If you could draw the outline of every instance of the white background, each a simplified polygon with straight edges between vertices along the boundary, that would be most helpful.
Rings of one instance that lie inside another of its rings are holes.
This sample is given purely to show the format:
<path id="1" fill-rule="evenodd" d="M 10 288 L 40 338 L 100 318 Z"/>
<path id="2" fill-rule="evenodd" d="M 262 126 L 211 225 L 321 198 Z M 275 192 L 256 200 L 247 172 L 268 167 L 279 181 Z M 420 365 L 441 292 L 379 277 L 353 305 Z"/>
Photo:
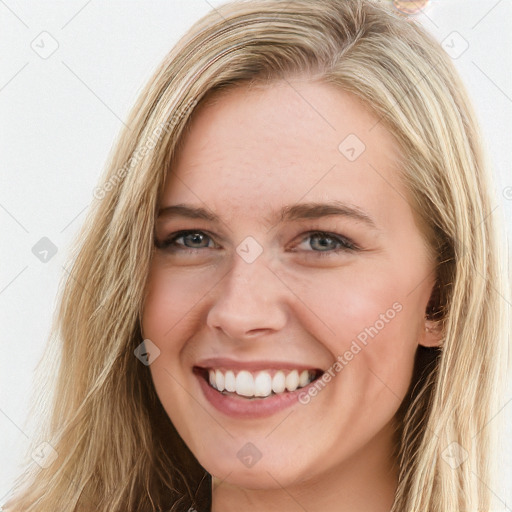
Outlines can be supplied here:
<path id="1" fill-rule="evenodd" d="M 2 233 L 2 262 L 0 266 L 0 303 L 2 318 L 2 356 L 0 360 L 0 505 L 9 491 L 22 454 L 28 446 L 28 434 L 24 426 L 33 383 L 33 371 L 42 353 L 54 308 L 59 280 L 63 274 L 69 245 L 82 222 L 107 156 L 122 124 L 142 87 L 161 60 L 192 23 L 222 1 L 184 0 L 136 2 L 130 0 L 103 2 L 98 0 L 34 1 L 0 0 L 0 168 L 2 175 L 0 191 L 0 218 Z M 416 17 L 439 40 L 449 44 L 456 64 L 471 94 L 484 132 L 485 142 L 496 176 L 497 201 L 494 212 L 510 219 L 512 214 L 512 195 L 506 193 L 512 185 L 510 158 L 512 143 L 512 0 L 432 0 L 427 9 Z M 503 484 L 493 490 L 500 502 L 499 511 L 512 509 L 512 389 L 503 400 L 497 416 L 507 424 L 500 461 Z M 57 247 L 57 254 L 44 264 L 32 252 L 32 247 L 44 236 Z M 58 47 L 52 55 L 42 58 L 37 52 L 51 51 L 53 45 Z"/>

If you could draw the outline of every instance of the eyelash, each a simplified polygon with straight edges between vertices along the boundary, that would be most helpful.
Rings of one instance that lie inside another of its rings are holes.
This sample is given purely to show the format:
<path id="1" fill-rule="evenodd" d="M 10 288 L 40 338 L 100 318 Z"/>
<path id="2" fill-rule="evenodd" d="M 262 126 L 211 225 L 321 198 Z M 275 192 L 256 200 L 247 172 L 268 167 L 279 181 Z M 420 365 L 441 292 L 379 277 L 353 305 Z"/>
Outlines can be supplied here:
<path id="1" fill-rule="evenodd" d="M 315 235 L 319 235 L 325 238 L 329 238 L 333 240 L 341 246 L 335 249 L 323 251 L 317 251 L 313 250 L 305 252 L 316 254 L 321 257 L 331 256 L 333 254 L 337 254 L 341 252 L 355 252 L 360 250 L 351 240 L 343 236 L 328 232 L 318 230 L 314 230 L 303 233 L 304 236 L 299 243 L 299 245 L 305 241 L 306 239 Z M 183 230 L 170 234 L 165 240 L 161 241 L 155 240 L 155 244 L 158 249 L 167 250 L 174 252 L 176 251 L 192 253 L 196 253 L 204 249 L 208 249 L 208 247 L 198 248 L 189 248 L 185 246 L 181 246 L 174 245 L 178 239 L 190 234 L 199 234 L 206 235 L 209 239 L 213 241 L 213 239 L 207 232 L 200 230 Z M 175 249 L 175 247 L 180 247 L 179 249 Z"/>

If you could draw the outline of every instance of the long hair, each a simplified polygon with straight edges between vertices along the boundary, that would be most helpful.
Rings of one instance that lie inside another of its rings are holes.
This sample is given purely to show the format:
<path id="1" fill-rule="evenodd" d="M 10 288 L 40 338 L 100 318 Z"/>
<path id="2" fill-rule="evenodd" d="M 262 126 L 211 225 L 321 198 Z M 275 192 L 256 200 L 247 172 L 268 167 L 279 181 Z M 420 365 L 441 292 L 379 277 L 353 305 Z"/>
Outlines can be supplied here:
<path id="1" fill-rule="evenodd" d="M 203 509 L 211 479 L 182 441 L 157 398 L 148 367 L 133 354 L 142 341 L 140 326 L 145 286 L 153 252 L 154 221 L 160 193 L 195 108 L 216 92 L 300 76 L 332 84 L 359 97 L 394 136 L 402 154 L 401 175 L 429 249 L 435 257 L 437 278 L 428 313 L 442 329 L 442 346 L 427 360 L 419 356 L 409 394 L 401 405 L 397 450 L 399 481 L 392 512 L 462 512 L 489 510 L 494 421 L 507 358 L 508 317 L 504 298 L 509 298 L 498 220 L 492 212 L 492 182 L 471 102 L 450 58 L 422 27 L 375 0 L 246 0 L 224 4 L 197 21 L 169 53 L 142 91 L 112 152 L 86 220 L 78 236 L 64 277 L 52 329 L 40 367 L 40 393 L 32 411 L 37 425 L 27 457 L 27 470 L 16 480 L 16 493 L 6 508 L 10 512 L 111 512 Z M 57 459 L 41 469 L 29 455 L 42 444 Z"/>

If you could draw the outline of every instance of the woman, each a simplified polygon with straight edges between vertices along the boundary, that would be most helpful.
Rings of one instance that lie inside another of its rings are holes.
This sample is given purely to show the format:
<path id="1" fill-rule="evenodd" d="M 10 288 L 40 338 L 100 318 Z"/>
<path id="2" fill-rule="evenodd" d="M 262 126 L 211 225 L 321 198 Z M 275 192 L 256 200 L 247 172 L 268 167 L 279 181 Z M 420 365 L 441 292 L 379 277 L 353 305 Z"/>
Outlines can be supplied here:
<path id="1" fill-rule="evenodd" d="M 7 511 L 297 510 L 401 512 L 490 510 L 492 434 L 506 351 L 506 290 L 496 220 L 491 214 L 490 176 L 483 156 L 474 113 L 454 67 L 439 45 L 421 27 L 370 0 L 275 1 L 257 0 L 223 5 L 197 22 L 168 55 L 139 98 L 95 196 L 97 200 L 78 239 L 73 271 L 63 290 L 54 333 L 61 355 L 48 422 L 35 443 L 46 462 L 26 472 Z"/>

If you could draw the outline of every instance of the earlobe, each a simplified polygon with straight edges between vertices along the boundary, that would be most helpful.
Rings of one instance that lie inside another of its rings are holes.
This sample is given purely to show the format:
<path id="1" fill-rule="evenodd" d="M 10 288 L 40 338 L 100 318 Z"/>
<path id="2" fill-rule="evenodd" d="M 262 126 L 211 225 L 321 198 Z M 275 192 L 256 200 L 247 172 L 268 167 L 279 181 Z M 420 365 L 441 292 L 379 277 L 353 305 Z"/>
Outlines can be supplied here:
<path id="1" fill-rule="evenodd" d="M 443 344 L 443 334 L 442 309 L 440 306 L 440 288 L 439 281 L 436 281 L 431 292 L 431 295 L 425 311 L 425 316 L 423 320 L 423 331 L 420 335 L 419 345 L 426 347 L 441 347 Z"/>
<path id="2" fill-rule="evenodd" d="M 443 334 L 442 329 L 441 322 L 425 318 L 424 323 L 424 328 L 419 345 L 426 347 L 438 347 L 442 346 L 443 342 L 442 335 Z"/>

